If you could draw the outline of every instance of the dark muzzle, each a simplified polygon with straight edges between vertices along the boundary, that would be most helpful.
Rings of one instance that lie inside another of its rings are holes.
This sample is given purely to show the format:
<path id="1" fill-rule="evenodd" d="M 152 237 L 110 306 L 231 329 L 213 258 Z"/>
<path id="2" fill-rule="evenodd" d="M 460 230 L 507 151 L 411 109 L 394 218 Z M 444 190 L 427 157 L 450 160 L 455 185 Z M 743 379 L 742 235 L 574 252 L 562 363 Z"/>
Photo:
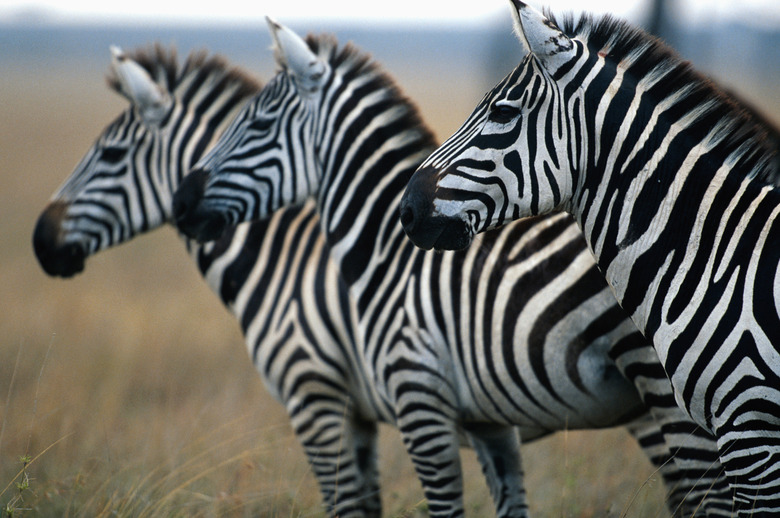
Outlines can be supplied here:
<path id="1" fill-rule="evenodd" d="M 432 184 L 436 175 L 434 169 L 424 168 L 417 171 L 410 180 L 401 201 L 399 208 L 399 217 L 405 232 L 411 241 L 417 246 L 426 250 L 434 248 L 441 250 L 458 250 L 468 247 L 471 241 L 471 235 L 465 222 L 459 218 L 443 216 L 437 216 L 433 214 L 434 208 L 429 196 L 434 192 Z"/>
<path id="2" fill-rule="evenodd" d="M 223 233 L 228 225 L 225 217 L 212 211 L 205 210 L 202 203 L 205 186 L 208 176 L 207 170 L 196 169 L 185 177 L 173 198 L 173 215 L 177 228 L 187 236 L 200 242 L 212 241 L 218 239 Z"/>
<path id="3" fill-rule="evenodd" d="M 33 247 L 36 257 L 44 271 L 49 275 L 53 276 L 70 277 L 84 270 L 86 254 L 84 247 L 78 243 L 61 243 L 61 226 L 69 205 L 61 202 L 53 202 L 44 211 L 39 218 L 35 227 L 33 235 Z"/>

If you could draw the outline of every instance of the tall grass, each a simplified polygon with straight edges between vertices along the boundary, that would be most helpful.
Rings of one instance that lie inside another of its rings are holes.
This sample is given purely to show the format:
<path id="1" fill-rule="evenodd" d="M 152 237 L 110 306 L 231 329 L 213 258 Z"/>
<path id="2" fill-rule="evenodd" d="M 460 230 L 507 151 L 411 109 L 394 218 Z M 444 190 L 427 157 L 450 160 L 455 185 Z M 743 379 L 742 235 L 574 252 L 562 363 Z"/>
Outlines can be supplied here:
<path id="1" fill-rule="evenodd" d="M 318 489 L 281 407 L 267 395 L 249 361 L 236 323 L 198 277 L 174 231 L 166 228 L 88 260 L 86 272 L 70 280 L 46 278 L 33 256 L 30 241 L 37 214 L 105 124 L 125 105 L 103 86 L 102 76 L 64 69 L 31 74 L 9 73 L 0 78 L 0 155 L 3 159 L 0 177 L 0 338 L 0 505 L 18 516 L 255 516 L 277 517 L 322 516 Z M 523 448 L 531 509 L 536 516 L 665 516 L 662 486 L 645 457 L 622 430 L 560 434 Z M 424 517 L 422 492 L 395 430 L 382 428 L 380 462 L 384 506 L 389 516 Z M 472 451 L 464 451 L 468 511 L 471 516 L 490 515 L 492 506 Z M 458 110 L 426 111 L 426 106 L 440 106 L 427 96 L 436 88 L 408 90 L 443 136 L 470 110 L 470 96 Z"/>

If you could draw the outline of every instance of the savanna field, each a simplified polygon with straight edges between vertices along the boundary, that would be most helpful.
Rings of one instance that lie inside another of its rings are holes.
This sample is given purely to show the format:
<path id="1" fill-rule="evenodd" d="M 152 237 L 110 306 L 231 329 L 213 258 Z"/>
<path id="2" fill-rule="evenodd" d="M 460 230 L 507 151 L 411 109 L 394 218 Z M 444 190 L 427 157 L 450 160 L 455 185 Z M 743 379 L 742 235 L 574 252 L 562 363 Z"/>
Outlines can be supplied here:
<path id="1" fill-rule="evenodd" d="M 88 259 L 84 273 L 67 280 L 46 277 L 32 252 L 31 237 L 38 214 L 105 125 L 127 106 L 123 100 L 104 86 L 109 54 L 106 48 L 104 68 L 68 63 L 53 67 L 23 66 L 0 73 L 0 430 L 0 506 L 12 516 L 216 516 L 323 517 L 319 491 L 281 406 L 268 395 L 251 365 L 237 323 L 202 280 L 176 233 L 170 226 Z M 541 517 L 666 517 L 663 483 L 631 437 L 622 429 L 561 433 L 525 446 L 522 453 L 532 514 Z M 388 67 L 442 140 L 455 130 L 481 96 L 483 86 L 409 68 Z M 420 485 L 394 428 L 383 426 L 379 461 L 386 516 L 409 517 L 426 516 Z M 491 515 L 492 504 L 473 452 L 464 449 L 467 511 L 471 517 Z M 769 116 L 780 121 L 779 88 L 763 86 Z M 254 71 L 267 79 L 273 68 Z"/>

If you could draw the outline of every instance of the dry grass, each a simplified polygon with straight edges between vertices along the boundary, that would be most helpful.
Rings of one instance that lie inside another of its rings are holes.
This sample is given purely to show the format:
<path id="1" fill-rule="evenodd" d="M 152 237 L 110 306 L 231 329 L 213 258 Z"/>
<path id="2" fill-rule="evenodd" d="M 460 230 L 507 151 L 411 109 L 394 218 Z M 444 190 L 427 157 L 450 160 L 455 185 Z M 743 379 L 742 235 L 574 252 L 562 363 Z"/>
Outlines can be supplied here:
<path id="1" fill-rule="evenodd" d="M 280 406 L 267 395 L 249 363 L 236 323 L 202 282 L 172 230 L 165 229 L 90 259 L 86 272 L 71 280 L 48 279 L 37 265 L 30 243 L 35 217 L 101 128 L 124 104 L 102 86 L 102 77 L 42 71 L 34 76 L 11 72 L 0 77 L 0 154 L 3 168 L 0 178 L 0 287 L 3 308 L 0 319 L 0 505 L 18 507 L 17 516 L 321 516 L 317 487 Z M 535 516 L 666 516 L 662 502 L 663 490 L 650 465 L 623 430 L 563 434 L 524 448 L 529 494 Z M 391 516 L 422 516 L 421 490 L 395 431 L 384 427 L 380 462 L 385 506 Z M 470 108 L 475 93 L 451 94 L 463 107 L 430 114 L 425 89 L 415 84 L 410 92 L 442 134 L 452 131 Z M 470 516 L 490 515 L 491 504 L 472 452 L 464 452 Z M 27 474 L 30 487 L 20 493 L 15 485 Z M 28 454 L 32 460 L 23 471 L 19 458 Z"/>

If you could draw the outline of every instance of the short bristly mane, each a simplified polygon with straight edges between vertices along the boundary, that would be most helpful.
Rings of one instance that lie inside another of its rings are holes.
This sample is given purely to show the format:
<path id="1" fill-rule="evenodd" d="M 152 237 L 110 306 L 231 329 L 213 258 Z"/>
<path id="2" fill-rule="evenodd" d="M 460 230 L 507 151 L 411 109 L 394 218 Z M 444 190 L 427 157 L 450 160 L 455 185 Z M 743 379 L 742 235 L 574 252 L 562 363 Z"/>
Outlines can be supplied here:
<path id="1" fill-rule="evenodd" d="M 584 13 L 576 20 L 572 14 L 564 16 L 561 23 L 557 22 L 554 15 L 548 11 L 545 15 L 568 36 L 582 41 L 592 50 L 606 55 L 614 62 L 625 62 L 638 78 L 651 73 L 660 76 L 657 91 L 666 92 L 686 91 L 686 107 L 691 111 L 696 110 L 703 116 L 716 117 L 725 132 L 724 143 L 735 149 L 739 148 L 741 156 L 755 163 L 753 174 L 759 180 L 776 186 L 780 185 L 780 154 L 771 144 L 767 128 L 761 126 L 750 112 L 746 111 L 727 93 L 705 76 L 694 70 L 690 63 L 684 60 L 670 47 L 654 36 L 625 22 L 608 15 L 597 17 Z"/>
<path id="2" fill-rule="evenodd" d="M 169 92 L 174 92 L 191 75 L 198 75 L 191 81 L 187 82 L 197 89 L 207 83 L 215 90 L 234 89 L 234 95 L 241 97 L 248 97 L 259 91 L 261 86 L 257 81 L 239 69 L 229 65 L 225 59 L 218 55 L 209 55 L 207 51 L 203 50 L 191 52 L 181 67 L 178 62 L 177 51 L 173 47 L 169 49 L 158 43 L 147 47 L 140 48 L 127 52 L 127 56 L 136 62 L 149 73 L 152 78 Z M 107 74 L 107 80 L 109 87 L 121 94 L 121 86 L 113 70 Z"/>
<path id="3" fill-rule="evenodd" d="M 436 146 L 436 141 L 431 131 L 421 117 L 417 105 L 405 95 L 392 77 L 374 60 L 370 54 L 360 50 L 350 42 L 340 47 L 335 37 L 328 34 L 315 35 L 309 34 L 305 41 L 313 52 L 329 63 L 331 69 L 337 69 L 346 82 L 356 77 L 371 76 L 371 81 L 365 85 L 375 90 L 384 90 L 388 95 L 386 103 L 396 106 L 404 106 L 409 109 L 402 119 L 412 127 L 416 127 L 424 137 L 421 142 L 424 145 Z"/>

